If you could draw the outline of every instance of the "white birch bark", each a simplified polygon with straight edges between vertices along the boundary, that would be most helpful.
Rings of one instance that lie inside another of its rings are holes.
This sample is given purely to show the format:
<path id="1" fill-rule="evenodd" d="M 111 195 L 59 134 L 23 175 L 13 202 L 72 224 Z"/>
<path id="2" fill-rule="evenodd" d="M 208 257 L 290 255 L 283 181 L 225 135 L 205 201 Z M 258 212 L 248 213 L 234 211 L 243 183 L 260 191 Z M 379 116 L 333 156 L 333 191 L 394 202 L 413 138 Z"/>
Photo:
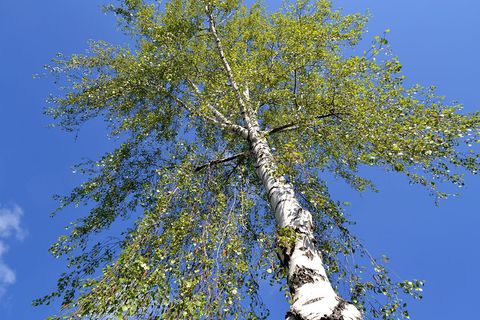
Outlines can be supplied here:
<path id="1" fill-rule="evenodd" d="M 286 316 L 286 320 L 361 320 L 362 316 L 356 307 L 339 297 L 333 289 L 326 273 L 320 253 L 316 248 L 313 233 L 313 225 L 311 213 L 303 208 L 296 198 L 293 187 L 285 181 L 284 177 L 278 176 L 274 159 L 267 141 L 260 133 L 257 126 L 249 128 L 249 140 L 256 163 L 256 171 L 267 191 L 268 199 L 276 218 L 278 228 L 289 228 L 295 231 L 295 244 L 293 248 L 281 248 L 281 259 L 288 271 L 288 282 L 293 302 L 290 310 Z"/>

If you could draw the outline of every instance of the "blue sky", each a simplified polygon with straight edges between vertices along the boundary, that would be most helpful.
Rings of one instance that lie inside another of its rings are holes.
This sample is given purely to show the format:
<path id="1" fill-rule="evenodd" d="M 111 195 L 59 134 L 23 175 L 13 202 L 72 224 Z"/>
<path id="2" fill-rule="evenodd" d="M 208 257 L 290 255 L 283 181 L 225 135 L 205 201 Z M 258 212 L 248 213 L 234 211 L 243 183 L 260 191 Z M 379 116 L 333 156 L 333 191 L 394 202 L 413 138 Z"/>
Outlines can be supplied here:
<path id="1" fill-rule="evenodd" d="M 87 125 L 77 138 L 47 127 L 49 120 L 42 116 L 46 96 L 57 89 L 49 80 L 32 78 L 32 74 L 41 73 L 43 65 L 59 51 L 66 54 L 84 51 L 88 39 L 101 39 L 116 42 L 121 41 L 114 19 L 100 12 L 101 1 L 69 0 L 3 0 L 0 12 L 1 47 L 0 108 L 0 320 L 42 319 L 54 311 L 54 307 L 31 308 L 31 300 L 54 288 L 56 278 L 63 269 L 63 263 L 50 256 L 47 250 L 69 221 L 75 218 L 76 210 L 70 209 L 53 219 L 48 216 L 55 206 L 51 196 L 56 193 L 65 193 L 82 180 L 70 168 L 84 157 L 95 157 L 108 147 L 104 133 L 98 125 Z M 339 183 L 334 189 L 338 198 L 352 203 L 348 211 L 358 223 L 355 229 L 374 255 L 388 254 L 391 259 L 390 267 L 402 278 L 418 278 L 427 280 L 424 302 L 412 304 L 411 319 L 454 319 L 471 318 L 471 306 L 477 305 L 478 277 L 480 231 L 480 216 L 477 201 L 480 188 L 480 178 L 467 176 L 467 186 L 461 190 L 462 196 L 443 201 L 438 208 L 425 191 L 409 185 L 403 177 L 374 171 L 373 175 L 381 192 L 358 195 Z M 450 100 L 457 100 L 465 104 L 465 111 L 479 110 L 480 102 L 478 53 L 480 49 L 480 2 L 473 0 L 375 0 L 353 1 L 334 1 L 336 7 L 344 7 L 346 12 L 371 12 L 372 16 L 365 39 L 369 40 L 387 28 L 392 29 L 389 38 L 393 50 L 404 66 L 404 72 L 410 82 L 437 86 L 439 92 Z M 266 291 L 267 300 L 274 306 L 279 300 L 274 299 L 275 292 Z M 283 306 L 274 308 L 273 316 L 282 317 L 285 311 Z M 267 4 L 276 6 L 279 2 L 269 0 Z"/>

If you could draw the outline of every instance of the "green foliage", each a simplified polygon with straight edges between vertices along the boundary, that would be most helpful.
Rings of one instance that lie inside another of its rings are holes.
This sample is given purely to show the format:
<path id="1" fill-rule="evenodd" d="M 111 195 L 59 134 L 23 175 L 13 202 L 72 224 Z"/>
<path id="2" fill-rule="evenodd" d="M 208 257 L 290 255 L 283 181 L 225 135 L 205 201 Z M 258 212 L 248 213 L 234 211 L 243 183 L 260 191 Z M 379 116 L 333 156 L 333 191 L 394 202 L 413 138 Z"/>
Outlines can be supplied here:
<path id="1" fill-rule="evenodd" d="M 85 122 L 94 118 L 104 119 L 120 146 L 97 161 L 84 162 L 75 169 L 89 178 L 69 194 L 59 198 L 61 209 L 70 205 L 81 206 L 85 215 L 68 227 L 68 233 L 50 248 L 54 256 L 68 258 L 68 271 L 60 277 L 56 291 L 34 303 L 48 303 L 57 296 L 62 299 L 62 318 L 120 318 L 135 315 L 136 319 L 178 318 L 182 319 L 265 318 L 268 314 L 258 295 L 259 281 L 266 279 L 285 284 L 275 256 L 274 221 L 251 159 L 246 157 L 196 170 L 210 161 L 249 151 L 248 142 L 225 127 L 225 123 L 243 125 L 244 117 L 208 26 L 204 3 L 209 3 L 229 63 L 242 91 L 248 89 L 248 106 L 256 114 L 275 155 L 279 170 L 294 186 L 302 203 L 314 216 L 319 247 L 323 253 L 328 272 L 339 290 L 367 314 L 382 319 L 409 318 L 401 295 L 419 298 L 423 283 L 418 281 L 393 281 L 385 268 L 372 258 L 348 230 L 349 223 L 340 204 L 328 192 L 326 177 L 333 174 L 359 191 L 374 189 L 374 185 L 358 173 L 363 166 L 374 166 L 405 174 L 411 182 L 421 184 L 437 197 L 446 197 L 447 193 L 437 188 L 447 182 L 462 186 L 462 175 L 466 170 L 477 174 L 480 160 L 472 145 L 479 142 L 480 114 L 460 114 L 461 106 L 447 104 L 430 88 L 406 86 L 400 63 L 395 57 L 380 58 L 380 53 L 389 53 L 385 37 L 377 37 L 369 50 L 362 55 L 344 55 L 345 50 L 357 46 L 367 19 L 360 15 L 344 15 L 332 9 L 331 1 L 287 1 L 282 11 L 270 14 L 259 4 L 247 8 L 242 1 L 199 1 L 173 0 L 163 4 L 157 1 L 125 0 L 105 8 L 118 16 L 123 31 L 132 37 L 134 48 L 110 45 L 104 42 L 92 42 L 87 54 L 57 57 L 49 69 L 66 90 L 64 95 L 52 98 L 53 107 L 46 111 L 65 130 L 76 130 Z M 292 244 L 291 231 L 280 229 L 276 241 L 288 246 Z M 119 222 L 125 229 L 117 239 L 107 236 L 109 227 Z M 374 268 L 345 264 L 353 254 Z M 225 116 L 220 120 L 214 109 Z"/>

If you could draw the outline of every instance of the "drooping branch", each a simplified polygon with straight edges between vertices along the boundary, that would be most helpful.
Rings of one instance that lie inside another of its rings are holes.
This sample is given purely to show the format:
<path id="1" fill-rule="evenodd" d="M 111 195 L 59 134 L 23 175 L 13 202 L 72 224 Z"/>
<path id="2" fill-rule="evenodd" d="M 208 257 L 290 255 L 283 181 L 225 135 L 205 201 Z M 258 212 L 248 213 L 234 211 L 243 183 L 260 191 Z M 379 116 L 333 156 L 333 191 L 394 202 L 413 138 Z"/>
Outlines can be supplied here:
<path id="1" fill-rule="evenodd" d="M 195 168 L 195 172 L 199 172 L 208 167 L 210 167 L 215 166 L 219 164 L 228 162 L 236 159 L 241 158 L 248 156 L 249 153 L 247 152 L 243 152 L 232 156 L 224 158 L 218 159 L 211 161 L 208 163 Z"/>

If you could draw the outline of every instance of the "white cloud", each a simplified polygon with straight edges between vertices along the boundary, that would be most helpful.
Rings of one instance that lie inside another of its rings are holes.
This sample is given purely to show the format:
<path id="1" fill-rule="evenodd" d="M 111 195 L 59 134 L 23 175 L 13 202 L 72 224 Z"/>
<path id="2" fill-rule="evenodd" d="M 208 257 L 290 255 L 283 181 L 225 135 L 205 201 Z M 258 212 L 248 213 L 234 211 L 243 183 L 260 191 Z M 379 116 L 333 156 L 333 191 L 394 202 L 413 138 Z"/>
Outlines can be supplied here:
<path id="1" fill-rule="evenodd" d="M 0 298 L 5 292 L 7 286 L 15 283 L 16 279 L 15 273 L 4 261 L 4 255 L 9 249 L 6 241 L 13 237 L 20 241 L 26 236 L 26 232 L 21 225 L 21 219 L 23 215 L 23 210 L 19 206 L 15 206 L 12 208 L 0 208 Z"/>
<path id="2" fill-rule="evenodd" d="M 20 223 L 21 218 L 23 215 L 23 210 L 18 206 L 14 206 L 12 209 L 0 208 L 0 238 L 7 238 L 13 235 L 18 239 L 22 240 L 25 235 L 25 231 L 21 228 Z"/>
<path id="3" fill-rule="evenodd" d="M 5 264 L 1 262 L 0 263 L 0 283 L 7 285 L 15 283 L 16 277 L 14 271 Z"/>

